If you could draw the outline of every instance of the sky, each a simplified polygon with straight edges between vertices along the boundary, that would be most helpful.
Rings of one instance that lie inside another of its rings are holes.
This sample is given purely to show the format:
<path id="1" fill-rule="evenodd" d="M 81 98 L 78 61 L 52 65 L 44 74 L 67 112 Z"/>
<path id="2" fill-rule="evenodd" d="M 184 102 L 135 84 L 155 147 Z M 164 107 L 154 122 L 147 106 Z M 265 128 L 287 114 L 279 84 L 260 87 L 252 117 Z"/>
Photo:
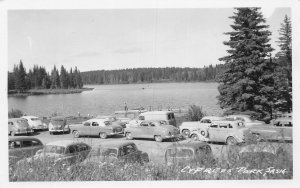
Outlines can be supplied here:
<path id="1" fill-rule="evenodd" d="M 14 64 L 18 64 L 21 58 L 26 69 L 32 68 L 34 64 L 45 67 L 49 73 L 55 64 L 58 68 L 62 65 L 68 69 L 77 66 L 80 71 L 104 70 L 146 67 L 200 67 L 224 63 L 217 60 L 226 55 L 227 48 L 222 41 L 229 41 L 229 36 L 223 34 L 232 30 L 230 26 L 234 20 L 227 18 L 233 15 L 233 8 L 199 8 L 195 9 L 183 8 L 181 9 L 131 9 L 67 10 L 8 10 L 8 69 L 12 72 Z M 285 15 L 291 16 L 291 10 L 287 8 L 266 8 L 262 9 L 264 15 L 272 33 L 271 44 L 275 50 L 274 54 L 279 50 L 276 42 L 278 38 L 278 31 Z"/>

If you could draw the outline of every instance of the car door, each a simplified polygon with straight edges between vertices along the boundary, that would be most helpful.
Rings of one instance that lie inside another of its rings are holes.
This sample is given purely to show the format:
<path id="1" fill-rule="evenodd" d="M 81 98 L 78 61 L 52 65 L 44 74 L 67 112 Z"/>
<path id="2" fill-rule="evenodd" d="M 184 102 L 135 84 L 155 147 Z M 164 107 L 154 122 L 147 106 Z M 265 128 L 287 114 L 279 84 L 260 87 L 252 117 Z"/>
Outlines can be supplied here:
<path id="1" fill-rule="evenodd" d="M 99 123 L 95 121 L 91 121 L 91 123 L 89 131 L 89 135 L 95 136 L 99 135 L 100 130 Z"/>
<path id="2" fill-rule="evenodd" d="M 123 158 L 126 163 L 132 163 L 139 162 L 139 158 L 138 151 L 135 145 L 131 144 L 123 146 Z"/>
<path id="3" fill-rule="evenodd" d="M 78 127 L 78 132 L 79 130 L 80 135 L 90 135 L 91 129 L 91 122 L 89 121 L 85 121 L 87 122 L 84 122 L 82 127 Z"/>
<path id="4" fill-rule="evenodd" d="M 292 138 L 293 132 L 292 134 L 293 126 L 292 121 L 285 121 L 287 122 L 283 122 L 283 124 L 284 128 L 283 126 L 284 139 L 288 140 L 292 140 Z"/>
<path id="5" fill-rule="evenodd" d="M 36 140 L 23 140 L 21 144 L 22 144 L 22 149 L 23 153 L 26 158 L 31 156 L 35 155 L 35 153 L 39 150 L 43 148 L 43 147 L 42 143 Z"/>
<path id="6" fill-rule="evenodd" d="M 61 162 L 69 164 L 73 164 L 77 162 L 78 158 L 78 146 L 76 145 L 71 145 L 67 147 L 66 150 L 65 155 L 61 160 Z"/>
<path id="7" fill-rule="evenodd" d="M 218 124 L 214 123 L 210 125 L 208 131 L 208 136 L 209 134 L 208 138 L 209 136 L 209 141 L 214 141 L 214 142 L 218 141 L 218 137 L 219 131 Z"/>
<path id="8" fill-rule="evenodd" d="M 222 142 L 226 141 L 227 137 L 229 133 L 228 124 L 224 123 L 220 123 L 219 126 L 218 130 L 218 134 L 216 134 L 216 137 L 218 138 L 216 138 L 218 142 Z"/>
<path id="9" fill-rule="evenodd" d="M 25 154 L 24 153 L 21 146 L 22 146 L 21 141 L 10 141 L 8 142 L 9 150 L 9 164 L 13 164 L 17 162 L 19 160 L 23 158 Z"/>
<path id="10" fill-rule="evenodd" d="M 152 138 L 151 131 L 152 130 L 154 129 L 151 129 L 149 123 L 147 122 L 141 122 L 139 129 L 140 131 L 140 137 L 143 138 Z"/>

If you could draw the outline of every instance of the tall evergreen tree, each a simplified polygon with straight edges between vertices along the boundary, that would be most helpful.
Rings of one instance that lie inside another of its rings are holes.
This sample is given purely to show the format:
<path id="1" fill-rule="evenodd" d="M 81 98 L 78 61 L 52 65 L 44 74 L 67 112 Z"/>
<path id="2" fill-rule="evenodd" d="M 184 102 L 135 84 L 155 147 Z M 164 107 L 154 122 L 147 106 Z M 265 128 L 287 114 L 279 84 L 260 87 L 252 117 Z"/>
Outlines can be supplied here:
<path id="1" fill-rule="evenodd" d="M 272 112 L 274 103 L 273 95 L 274 89 L 274 81 L 273 77 L 275 65 L 268 57 L 269 53 L 273 50 L 269 44 L 271 32 L 267 30 L 268 26 L 264 24 L 265 20 L 259 8 L 236 8 L 236 12 L 234 12 L 234 16 L 230 17 L 235 23 L 230 27 L 234 30 L 225 34 L 230 36 L 230 40 L 223 43 L 231 49 L 227 50 L 229 55 L 219 59 L 220 60 L 225 62 L 225 69 L 218 79 L 219 85 L 218 89 L 220 94 L 218 100 L 221 108 L 229 110 L 245 112 L 246 111 L 262 118 L 273 113 Z"/>
<path id="2" fill-rule="evenodd" d="M 280 28 L 279 33 L 280 36 L 278 42 L 280 49 L 280 50 L 276 55 L 276 61 L 278 65 L 275 78 L 276 80 L 276 92 L 277 90 L 276 97 L 277 101 L 276 105 L 276 109 L 280 111 L 284 111 L 291 112 L 292 110 L 292 29 L 291 22 L 290 18 L 286 15 Z"/>
<path id="3" fill-rule="evenodd" d="M 57 71 L 55 64 L 54 67 L 52 71 L 51 72 L 51 80 L 50 78 L 51 82 L 51 87 L 52 89 L 56 89 L 60 87 L 59 76 L 58 69 Z"/>
<path id="4" fill-rule="evenodd" d="M 68 88 L 68 80 L 67 76 L 68 78 L 67 72 L 63 65 L 61 67 L 59 81 L 60 79 L 60 87 L 64 89 Z"/>
<path id="5" fill-rule="evenodd" d="M 26 90 L 26 72 L 24 67 L 23 64 L 22 60 L 20 60 L 19 66 L 14 68 L 15 84 L 15 89 L 19 92 L 24 92 L 22 91 Z"/>

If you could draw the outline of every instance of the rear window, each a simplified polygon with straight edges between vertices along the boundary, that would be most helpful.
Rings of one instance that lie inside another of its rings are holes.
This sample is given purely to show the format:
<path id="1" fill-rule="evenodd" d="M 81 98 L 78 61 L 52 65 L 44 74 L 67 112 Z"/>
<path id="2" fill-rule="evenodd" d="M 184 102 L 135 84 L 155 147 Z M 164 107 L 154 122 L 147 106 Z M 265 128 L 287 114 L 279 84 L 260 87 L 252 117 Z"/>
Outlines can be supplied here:
<path id="1" fill-rule="evenodd" d="M 117 149 L 109 148 L 102 148 L 104 149 L 100 149 L 100 155 L 102 156 L 117 155 L 118 153 Z"/>
<path id="2" fill-rule="evenodd" d="M 193 151 L 190 149 L 168 149 L 167 152 L 167 156 L 170 157 L 185 158 L 192 157 L 193 155 Z"/>
<path id="3" fill-rule="evenodd" d="M 175 118 L 173 113 L 169 113 L 171 114 L 168 114 L 168 120 L 171 120 Z"/>

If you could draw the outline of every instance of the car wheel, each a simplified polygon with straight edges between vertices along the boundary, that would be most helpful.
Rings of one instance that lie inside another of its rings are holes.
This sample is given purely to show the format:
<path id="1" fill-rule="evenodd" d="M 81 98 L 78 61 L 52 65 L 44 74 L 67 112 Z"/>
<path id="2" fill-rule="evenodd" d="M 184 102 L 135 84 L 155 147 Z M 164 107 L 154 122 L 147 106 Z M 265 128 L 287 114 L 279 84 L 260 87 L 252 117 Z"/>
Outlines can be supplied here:
<path id="1" fill-rule="evenodd" d="M 233 137 L 228 137 L 226 142 L 228 146 L 229 145 L 236 145 L 237 143 L 236 139 Z"/>
<path id="2" fill-rule="evenodd" d="M 78 131 L 73 131 L 73 135 L 75 138 L 79 138 L 80 136 L 80 135 Z"/>
<path id="3" fill-rule="evenodd" d="M 183 130 L 182 133 L 185 138 L 189 138 L 190 136 L 190 131 L 188 130 Z"/>
<path id="4" fill-rule="evenodd" d="M 100 133 L 99 136 L 101 139 L 106 139 L 107 138 L 107 134 L 105 133 Z"/>
<path id="5" fill-rule="evenodd" d="M 203 137 L 207 137 L 208 135 L 208 131 L 204 129 L 202 129 L 201 131 L 200 129 L 200 133 Z"/>
<path id="6" fill-rule="evenodd" d="M 192 134 L 191 137 L 194 141 L 199 141 L 199 138 L 197 134 Z"/>
<path id="7" fill-rule="evenodd" d="M 131 133 L 126 133 L 126 139 L 130 140 L 134 139 L 133 138 Z"/>
<path id="8" fill-rule="evenodd" d="M 160 135 L 157 135 L 154 137 L 155 141 L 160 142 L 162 142 L 163 139 L 162 138 Z"/>

